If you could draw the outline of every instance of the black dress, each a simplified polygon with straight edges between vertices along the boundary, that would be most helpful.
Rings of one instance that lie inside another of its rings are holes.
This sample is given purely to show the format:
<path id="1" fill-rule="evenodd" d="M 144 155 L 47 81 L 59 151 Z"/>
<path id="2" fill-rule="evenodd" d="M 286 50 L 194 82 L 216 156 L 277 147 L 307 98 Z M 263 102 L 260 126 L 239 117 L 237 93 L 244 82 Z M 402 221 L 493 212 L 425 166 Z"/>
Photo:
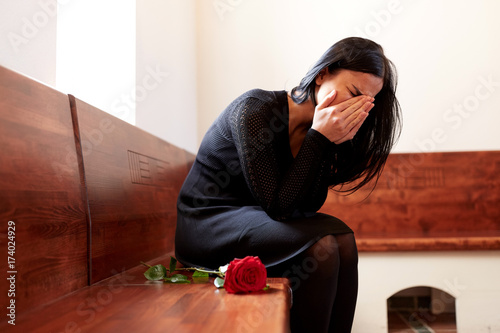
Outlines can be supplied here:
<path id="1" fill-rule="evenodd" d="M 267 267 L 273 266 L 293 257 L 309 247 L 325 235 L 353 232 L 348 226 L 337 218 L 317 212 L 325 201 L 329 187 L 332 183 L 333 157 L 337 146 L 315 130 L 309 129 L 297 156 L 293 157 L 289 144 L 288 117 L 288 103 L 286 91 L 275 91 L 252 90 L 235 99 L 218 117 L 208 130 L 202 142 L 194 164 L 185 181 L 179 195 L 175 250 L 176 258 L 186 266 L 198 266 L 215 269 L 228 263 L 235 258 L 241 258 L 248 255 L 258 256 Z"/>

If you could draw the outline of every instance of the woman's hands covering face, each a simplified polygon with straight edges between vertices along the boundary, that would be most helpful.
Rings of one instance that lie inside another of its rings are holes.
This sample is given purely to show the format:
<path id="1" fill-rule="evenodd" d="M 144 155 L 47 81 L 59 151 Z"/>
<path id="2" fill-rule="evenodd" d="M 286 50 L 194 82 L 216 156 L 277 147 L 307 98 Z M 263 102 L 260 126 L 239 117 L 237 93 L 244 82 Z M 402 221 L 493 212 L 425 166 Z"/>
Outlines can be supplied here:
<path id="1" fill-rule="evenodd" d="M 369 111 L 373 108 L 373 104 L 374 98 L 368 96 L 362 95 L 350 98 L 334 105 L 335 98 L 338 93 L 334 90 L 316 105 L 312 128 L 319 132 L 336 144 L 340 144 L 348 140 L 352 140 L 368 115 Z"/>

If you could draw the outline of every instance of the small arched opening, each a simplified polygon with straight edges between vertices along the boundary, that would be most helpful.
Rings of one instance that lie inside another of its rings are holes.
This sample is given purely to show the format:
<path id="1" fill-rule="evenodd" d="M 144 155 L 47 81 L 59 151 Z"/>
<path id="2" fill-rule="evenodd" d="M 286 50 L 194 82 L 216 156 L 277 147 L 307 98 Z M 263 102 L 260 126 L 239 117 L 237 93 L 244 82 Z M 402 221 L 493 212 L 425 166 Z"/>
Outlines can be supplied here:
<path id="1" fill-rule="evenodd" d="M 436 288 L 425 286 L 418 286 L 399 291 L 387 299 L 388 319 L 388 333 L 416 332 L 423 333 L 439 332 L 456 333 L 456 322 L 455 299 L 452 295 L 442 290 Z"/>

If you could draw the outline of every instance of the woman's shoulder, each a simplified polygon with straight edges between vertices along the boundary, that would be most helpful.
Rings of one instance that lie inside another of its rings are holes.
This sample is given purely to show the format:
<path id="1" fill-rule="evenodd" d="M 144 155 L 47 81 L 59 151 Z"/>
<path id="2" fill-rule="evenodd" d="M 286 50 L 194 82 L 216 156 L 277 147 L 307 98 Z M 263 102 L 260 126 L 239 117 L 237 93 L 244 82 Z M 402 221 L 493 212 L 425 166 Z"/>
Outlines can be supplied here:
<path id="1" fill-rule="evenodd" d="M 242 107 L 251 113 L 259 112 L 279 108 L 286 107 L 288 106 L 287 93 L 286 91 L 272 91 L 261 89 L 253 89 L 244 93 L 237 98 L 233 102 L 233 107 L 238 106 Z"/>
<path id="2" fill-rule="evenodd" d="M 230 123 L 239 127 L 257 123 L 268 122 L 278 114 L 281 117 L 286 114 L 288 108 L 287 91 L 271 91 L 260 89 L 253 89 L 244 93 L 235 99 L 226 109 L 221 116 L 223 123 Z"/>
<path id="3" fill-rule="evenodd" d="M 283 90 L 281 91 L 273 91 L 256 88 L 257 89 L 252 89 L 242 94 L 238 99 L 248 100 L 248 99 L 252 100 L 256 100 L 267 103 L 279 103 L 286 99 L 287 92 Z"/>

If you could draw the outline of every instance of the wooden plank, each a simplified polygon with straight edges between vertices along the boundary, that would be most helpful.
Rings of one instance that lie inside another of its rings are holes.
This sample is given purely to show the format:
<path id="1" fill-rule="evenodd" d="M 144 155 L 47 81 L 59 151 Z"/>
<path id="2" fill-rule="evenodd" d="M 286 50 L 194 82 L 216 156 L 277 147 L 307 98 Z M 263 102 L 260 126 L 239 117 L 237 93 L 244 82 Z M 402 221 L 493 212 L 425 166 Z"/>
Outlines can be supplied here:
<path id="1" fill-rule="evenodd" d="M 174 237 L 176 222 L 176 205 L 178 193 L 194 159 L 193 155 L 98 109 L 70 95 L 73 116 L 78 120 L 78 132 L 81 142 L 91 221 L 91 257 L 92 263 L 91 282 L 95 283 L 114 274 L 114 272 L 133 267 L 143 261 L 160 256 L 174 250 Z"/>
<path id="2" fill-rule="evenodd" d="M 361 250 L 384 247 L 397 249 L 411 239 L 428 238 L 440 238 L 432 243 L 425 241 L 408 244 L 407 248 L 422 249 L 431 244 L 433 250 L 460 249 L 498 249 L 500 236 L 500 180 L 498 176 L 500 169 L 500 151 L 481 151 L 479 152 L 453 152 L 431 153 L 391 154 L 377 187 L 370 193 L 371 188 L 367 187 L 349 196 L 342 196 L 331 191 L 321 211 L 336 216 L 346 222 L 355 232 Z M 397 242 L 392 241 L 383 246 L 382 239 L 402 239 Z M 463 241 L 462 239 L 474 237 L 482 240 Z"/>
<path id="3" fill-rule="evenodd" d="M 5 313 L 9 300 L 15 300 L 16 312 L 20 313 L 54 300 L 87 285 L 88 254 L 86 212 L 83 196 L 68 96 L 11 70 L 0 67 L 0 248 L 2 258 L 0 266 L 3 276 L 0 280 L 0 304 Z M 8 246 L 15 240 L 14 267 L 7 266 Z M 10 271 L 14 271 L 15 281 L 15 296 L 9 297 L 10 284 L 5 275 Z M 15 223 L 15 239 L 8 239 L 8 221 Z M 9 319 L 4 313 L 1 317 L 2 322 Z"/>
<path id="4" fill-rule="evenodd" d="M 372 252 L 403 251 L 475 251 L 479 250 L 483 251 L 500 249 L 500 236 L 490 236 L 486 237 L 425 237 L 415 238 L 411 237 L 407 238 L 403 237 L 397 238 L 361 238 L 357 239 L 357 246 L 359 251 Z"/>
<path id="5" fill-rule="evenodd" d="M 78 291 L 47 307 L 22 315 L 15 328 L 25 332 L 172 332 L 178 333 L 203 331 L 208 332 L 289 332 L 290 287 L 286 278 L 268 278 L 269 290 L 250 294 L 229 294 L 223 289 L 217 289 L 213 284 L 213 277 L 208 282 L 178 285 L 147 281 L 143 275 L 145 266 L 138 266 Z M 150 262 L 168 264 L 167 257 Z"/>

